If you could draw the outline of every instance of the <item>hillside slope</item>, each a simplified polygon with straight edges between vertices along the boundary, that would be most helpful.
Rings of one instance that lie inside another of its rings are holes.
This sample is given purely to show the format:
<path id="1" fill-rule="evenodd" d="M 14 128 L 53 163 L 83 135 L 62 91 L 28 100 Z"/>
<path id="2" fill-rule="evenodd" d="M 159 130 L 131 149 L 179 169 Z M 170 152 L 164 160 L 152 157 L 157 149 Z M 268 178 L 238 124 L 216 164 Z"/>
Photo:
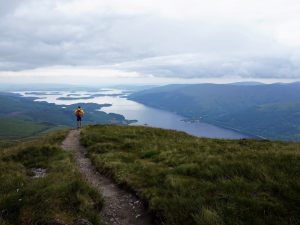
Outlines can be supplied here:
<path id="1" fill-rule="evenodd" d="M 225 140 L 198 138 L 179 132 L 167 130 L 135 126 L 92 126 L 85 128 L 82 134 L 82 142 L 88 149 L 88 155 L 100 172 L 109 175 L 120 184 L 134 191 L 143 199 L 148 202 L 150 208 L 165 225 L 214 225 L 218 224 L 269 225 L 280 225 L 284 224 L 295 225 L 300 224 L 300 179 L 298 175 L 300 171 L 300 143 L 293 143 L 249 140 Z"/>
<path id="2" fill-rule="evenodd" d="M 134 93 L 129 96 L 130 99 L 150 106 L 178 113 L 190 119 L 200 119 L 214 124 L 237 129 L 250 134 L 261 136 L 272 139 L 293 140 L 300 140 L 300 83 L 293 83 L 291 84 L 251 85 L 235 85 L 207 84 L 185 85 L 169 85 Z"/>
<path id="3" fill-rule="evenodd" d="M 84 181 L 74 163 L 72 154 L 62 150 L 59 146 L 67 133 L 66 131 L 60 131 L 29 142 L 23 142 L 10 147 L 0 142 L 0 225 L 27 225 L 31 224 L 42 225 L 48 224 L 67 225 L 80 225 L 79 220 L 87 219 L 95 225 L 102 224 L 100 220 L 99 213 L 102 207 L 102 197 Z"/>

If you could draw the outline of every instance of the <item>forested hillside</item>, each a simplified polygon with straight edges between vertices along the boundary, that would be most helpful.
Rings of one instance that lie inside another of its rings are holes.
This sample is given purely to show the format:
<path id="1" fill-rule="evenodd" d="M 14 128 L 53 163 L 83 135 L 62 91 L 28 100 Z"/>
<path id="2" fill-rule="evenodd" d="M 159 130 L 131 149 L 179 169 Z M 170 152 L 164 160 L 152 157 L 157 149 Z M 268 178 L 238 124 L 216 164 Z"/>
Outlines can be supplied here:
<path id="1" fill-rule="evenodd" d="M 219 84 L 176 85 L 164 86 L 134 93 L 128 97 L 131 99 L 150 106 L 175 112 L 192 119 L 200 119 L 215 124 L 240 130 L 249 133 L 272 139 L 293 140 L 300 140 L 300 83 L 294 83 L 290 84 L 253 85 Z"/>

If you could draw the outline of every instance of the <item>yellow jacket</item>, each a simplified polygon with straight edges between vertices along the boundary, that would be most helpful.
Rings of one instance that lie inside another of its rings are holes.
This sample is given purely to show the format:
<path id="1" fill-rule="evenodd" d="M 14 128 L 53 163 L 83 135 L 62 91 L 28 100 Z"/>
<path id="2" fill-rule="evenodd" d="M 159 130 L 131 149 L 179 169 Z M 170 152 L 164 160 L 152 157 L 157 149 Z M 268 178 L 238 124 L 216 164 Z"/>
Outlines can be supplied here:
<path id="1" fill-rule="evenodd" d="M 77 108 L 76 110 L 75 108 L 74 114 L 77 116 L 81 116 L 81 118 L 84 114 L 84 110 L 81 108 Z"/>

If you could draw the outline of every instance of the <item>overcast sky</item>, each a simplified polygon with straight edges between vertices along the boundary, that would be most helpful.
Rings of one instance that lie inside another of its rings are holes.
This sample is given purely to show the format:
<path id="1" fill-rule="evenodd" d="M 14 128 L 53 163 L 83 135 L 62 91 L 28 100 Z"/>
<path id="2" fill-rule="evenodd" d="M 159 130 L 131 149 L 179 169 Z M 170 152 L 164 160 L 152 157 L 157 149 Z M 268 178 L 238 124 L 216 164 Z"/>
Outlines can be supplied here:
<path id="1" fill-rule="evenodd" d="M 0 0 L 0 82 L 46 82 L 93 83 L 98 82 L 109 83 L 116 82 L 120 83 L 191 82 L 226 82 L 248 80 L 256 80 L 269 82 L 300 80 L 300 0 L 294 0 L 104 0 Z"/>

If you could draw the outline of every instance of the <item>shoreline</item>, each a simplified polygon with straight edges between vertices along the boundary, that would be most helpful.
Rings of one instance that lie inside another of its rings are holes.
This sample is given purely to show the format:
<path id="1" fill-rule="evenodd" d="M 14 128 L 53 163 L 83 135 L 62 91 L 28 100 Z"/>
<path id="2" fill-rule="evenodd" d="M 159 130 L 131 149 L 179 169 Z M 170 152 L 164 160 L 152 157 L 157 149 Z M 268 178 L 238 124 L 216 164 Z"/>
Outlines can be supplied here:
<path id="1" fill-rule="evenodd" d="M 183 116 L 179 114 L 177 114 L 183 117 L 184 117 L 183 122 L 198 123 L 204 122 L 222 128 L 233 131 L 240 133 L 247 136 L 252 137 L 255 139 L 262 140 L 268 140 L 268 139 L 262 136 L 253 134 L 246 132 L 243 131 L 236 128 L 230 127 L 226 125 L 224 125 L 218 122 L 219 121 L 215 121 L 207 120 L 208 121 L 201 119 L 191 119 Z"/>
<path id="2" fill-rule="evenodd" d="M 213 134 L 211 135 L 208 133 L 207 137 L 205 134 L 201 134 L 201 128 L 198 135 L 196 132 L 189 132 L 188 129 L 190 128 L 184 129 L 177 129 L 176 126 L 173 128 L 171 127 L 167 129 L 171 129 L 185 132 L 195 136 L 202 137 L 214 138 L 225 139 L 237 139 L 235 140 L 244 139 L 266 139 L 263 137 L 259 137 L 261 136 L 251 134 L 237 129 L 220 124 L 216 121 L 206 121 L 201 118 L 202 119 L 197 119 L 197 120 L 186 117 L 175 112 L 173 112 L 163 109 L 157 108 L 141 103 L 134 101 L 135 102 L 154 109 L 157 110 L 161 110 L 168 113 L 171 113 L 180 117 L 180 121 L 184 123 L 188 126 L 189 123 L 206 123 L 207 125 L 211 125 L 216 127 L 216 128 L 228 130 L 228 132 L 235 132 L 236 137 L 232 138 L 225 135 L 220 135 L 216 137 Z M 124 117 L 124 121 L 123 121 L 119 124 L 135 125 L 139 125 L 140 119 L 132 118 L 130 119 L 126 118 L 126 112 L 124 116 L 124 113 L 118 112 L 120 116 Z M 102 109 L 102 108 L 106 107 L 110 107 L 113 105 L 111 104 L 105 104 L 93 103 L 98 105 L 101 107 L 96 111 L 101 111 L 103 110 L 103 112 L 107 113 L 106 111 Z M 78 96 L 72 100 L 78 100 L 79 101 L 86 98 L 88 96 Z M 152 125 L 152 124 L 148 122 L 144 122 L 149 126 L 153 126 L 157 127 L 164 128 L 163 126 Z M 126 95 L 122 95 L 122 98 L 124 98 L 129 101 L 133 101 Z M 64 97 L 60 96 L 57 96 L 57 99 L 66 100 L 70 100 L 70 97 L 66 98 L 67 99 L 61 99 Z M 27 98 L 31 98 L 30 97 L 23 94 L 23 95 L 20 96 Z M 37 96 L 33 98 L 40 99 L 41 96 Z M 114 96 L 116 96 L 120 97 L 120 94 L 114 94 Z M 99 97 L 105 96 L 101 94 Z M 54 103 L 54 104 L 58 105 L 62 105 L 60 104 Z M 50 104 L 52 103 L 47 102 Z M 224 133 L 226 133 L 225 130 Z M 43 101 L 46 102 L 48 101 Z M 112 113 L 115 114 L 117 113 Z"/>

